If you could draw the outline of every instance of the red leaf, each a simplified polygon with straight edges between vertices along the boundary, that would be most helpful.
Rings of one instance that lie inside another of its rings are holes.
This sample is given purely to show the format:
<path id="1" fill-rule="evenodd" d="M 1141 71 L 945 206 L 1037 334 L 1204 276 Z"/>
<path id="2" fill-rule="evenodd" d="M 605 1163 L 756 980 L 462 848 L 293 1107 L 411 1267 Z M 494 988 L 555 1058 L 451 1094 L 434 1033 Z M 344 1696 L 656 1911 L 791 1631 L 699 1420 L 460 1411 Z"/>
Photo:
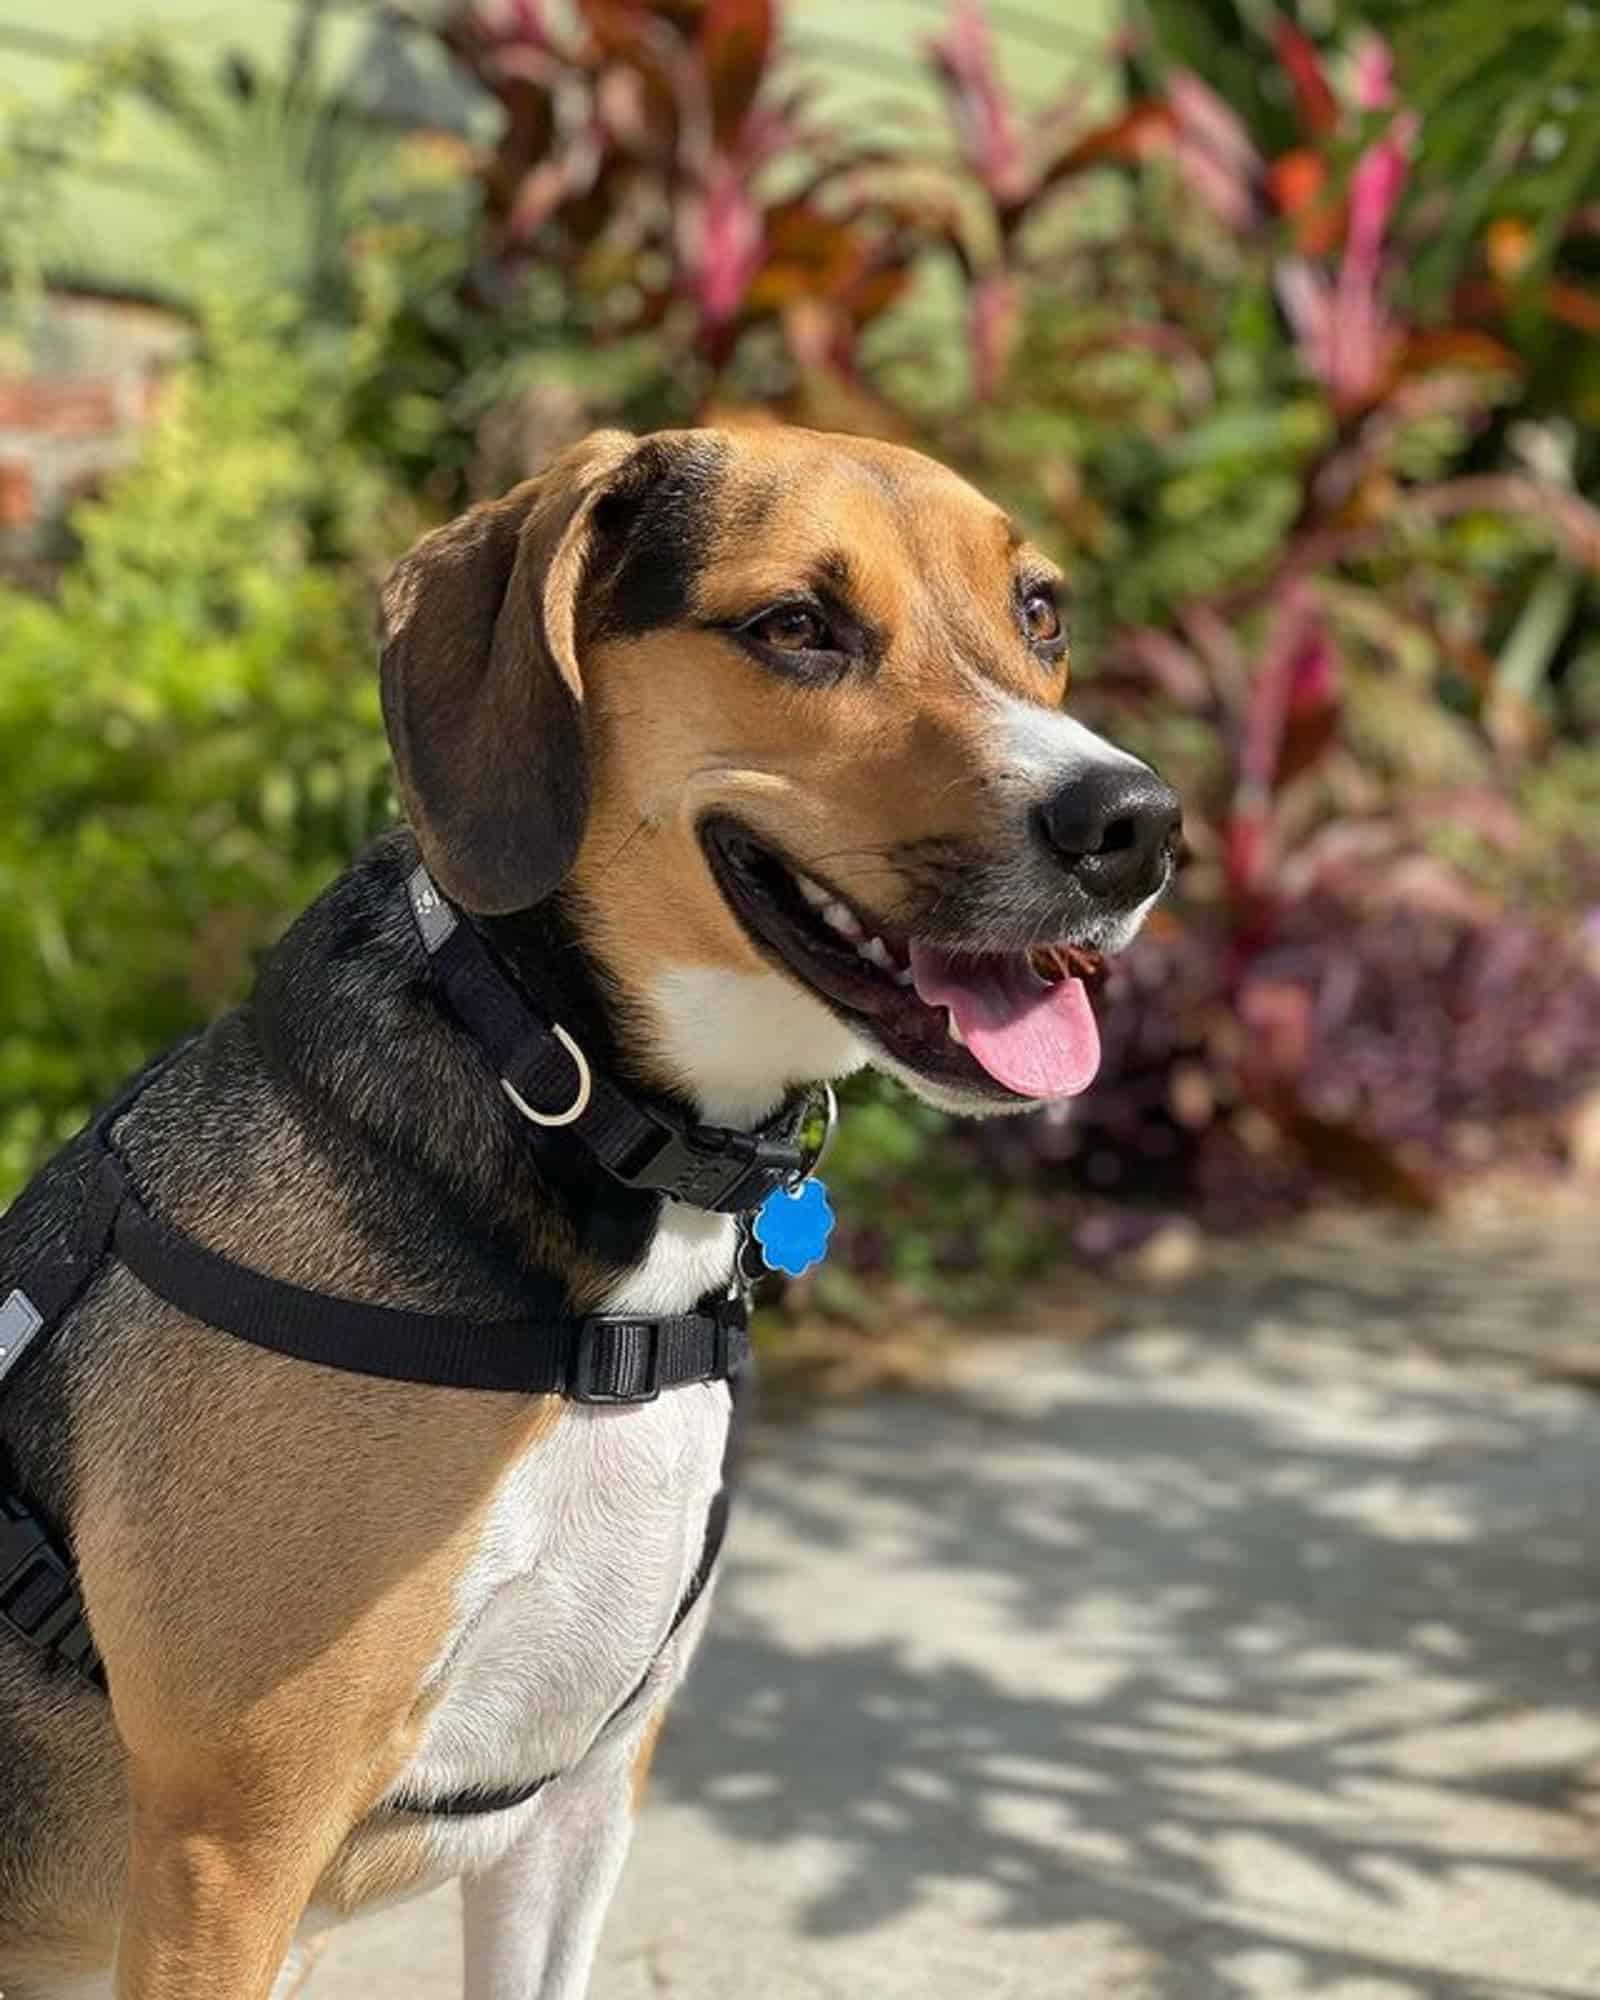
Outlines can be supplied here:
<path id="1" fill-rule="evenodd" d="M 1329 254 L 1343 238 L 1346 211 L 1343 202 L 1329 194 L 1327 162 L 1311 148 L 1296 148 L 1274 160 L 1267 169 L 1267 188 L 1274 205 L 1292 225 L 1295 244 L 1302 255 L 1315 257 Z"/>
<path id="2" fill-rule="evenodd" d="M 910 287 L 913 275 L 912 260 L 909 255 L 902 261 L 886 262 L 866 272 L 849 286 L 845 295 L 845 303 L 851 320 L 857 328 L 863 327 L 901 300 Z"/>
<path id="3" fill-rule="evenodd" d="M 763 258 L 763 217 L 736 174 L 725 162 L 714 165 L 702 192 L 681 202 L 676 225 L 677 250 L 683 291 L 696 303 L 704 327 L 719 328 L 728 325 L 736 316 Z"/>
<path id="4" fill-rule="evenodd" d="M 1312 1037 L 1312 993 L 1301 984 L 1260 978 L 1246 981 L 1238 1000 L 1239 1014 L 1247 1031 L 1246 1052 L 1251 1081 L 1258 1090 L 1264 1084 L 1297 1080 L 1306 1068 Z"/>
<path id="5" fill-rule="evenodd" d="M 490 52 L 518 46 L 543 52 L 555 46 L 551 33 L 547 0 L 499 0 L 497 5 L 478 5 L 466 9 L 442 23 L 439 32 L 447 48 L 463 60 L 479 67 Z"/>
<path id="6" fill-rule="evenodd" d="M 1600 335 L 1600 294 L 1569 283 L 1552 281 L 1545 288 L 1544 297 L 1546 306 L 1552 316 L 1586 334 Z"/>
<path id="7" fill-rule="evenodd" d="M 1238 815 L 1264 812 L 1272 791 L 1322 753 L 1332 738 L 1336 663 L 1332 644 L 1304 585 L 1293 583 L 1281 589 L 1260 664 L 1250 687 L 1243 720 L 1239 757 Z"/>
<path id="8" fill-rule="evenodd" d="M 1202 712 L 1209 706 L 1213 693 L 1205 670 L 1192 651 L 1170 635 L 1153 627 L 1134 627 L 1121 634 L 1120 655 L 1164 697 L 1191 711 Z"/>
<path id="9" fill-rule="evenodd" d="M 1410 152 L 1419 126 L 1413 113 L 1396 117 L 1387 132 L 1359 157 L 1351 174 L 1349 201 L 1350 216 L 1345 259 L 1363 278 L 1376 269 L 1394 212 L 1408 177 Z"/>
<path id="10" fill-rule="evenodd" d="M 746 304 L 754 312 L 776 312 L 799 298 L 830 299 L 841 296 L 861 276 L 865 250 L 859 234 L 846 222 L 830 216 L 798 199 L 770 210 L 766 218 L 765 259 L 751 281 Z"/>
<path id="11" fill-rule="evenodd" d="M 1268 817 L 1263 805 L 1254 803 L 1231 814 L 1224 829 L 1224 868 L 1231 895 L 1238 901 L 1248 900 L 1265 871 L 1268 855 Z"/>
<path id="12" fill-rule="evenodd" d="M 1136 163 L 1171 145 L 1178 126 L 1170 107 L 1154 100 L 1137 103 L 1119 116 L 1079 137 L 1039 175 L 1034 190 L 1034 195 L 1096 165 L 1108 163 Z"/>
<path id="13" fill-rule="evenodd" d="M 991 399 L 1003 383 L 1021 326 L 1022 306 L 1022 283 L 1012 272 L 994 271 L 981 278 L 971 292 L 969 308 L 969 336 L 974 392 L 980 401 Z"/>
<path id="14" fill-rule="evenodd" d="M 1388 44 L 1380 35 L 1369 31 L 1358 39 L 1351 56 L 1351 98 L 1359 111 L 1376 111 L 1391 108 L 1396 97 L 1393 56 Z"/>
<path id="15" fill-rule="evenodd" d="M 695 35 L 701 12 L 700 0 L 577 0 L 577 10 L 585 25 L 604 49 L 611 53 L 624 53 L 651 39 L 653 25 L 664 21 L 685 38 Z"/>
<path id="16" fill-rule="evenodd" d="M 700 30 L 700 48 L 708 83 L 715 137 L 720 147 L 731 148 L 741 131 L 757 97 L 770 60 L 775 25 L 773 0 L 709 0 Z"/>
<path id="17" fill-rule="evenodd" d="M 600 133 L 592 126 L 580 131 L 560 153 L 546 158 L 522 178 L 505 224 L 505 241 L 518 249 L 526 244 L 556 211 L 593 186 L 605 152 Z"/>
<path id="18" fill-rule="evenodd" d="M 1275 25 L 1274 40 L 1280 63 L 1290 79 L 1303 128 L 1314 137 L 1324 137 L 1335 129 L 1339 121 L 1338 105 L 1324 72 L 1320 56 L 1314 44 L 1295 24 L 1280 16 Z"/>
<path id="19" fill-rule="evenodd" d="M 1279 754 L 1276 782 L 1281 786 L 1317 763 L 1332 745 L 1338 732 L 1339 716 L 1337 705 L 1330 699 L 1324 706 L 1301 709 L 1292 708 L 1287 719 Z"/>
<path id="20" fill-rule="evenodd" d="M 1497 374 L 1518 375 L 1522 366 L 1513 351 L 1487 333 L 1463 327 L 1413 331 L 1407 336 L 1396 373 L 1403 377 L 1449 370 L 1471 370 Z M 1600 331 L 1600 300 L 1596 300 L 1596 324 L 1592 330 Z"/>

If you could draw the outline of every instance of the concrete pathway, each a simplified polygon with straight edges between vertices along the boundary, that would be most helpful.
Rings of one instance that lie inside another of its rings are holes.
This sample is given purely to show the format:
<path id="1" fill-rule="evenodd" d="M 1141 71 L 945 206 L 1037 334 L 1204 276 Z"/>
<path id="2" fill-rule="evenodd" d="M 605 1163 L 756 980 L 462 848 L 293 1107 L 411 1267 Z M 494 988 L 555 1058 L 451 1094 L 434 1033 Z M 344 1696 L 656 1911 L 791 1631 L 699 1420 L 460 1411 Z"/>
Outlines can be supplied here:
<path id="1" fill-rule="evenodd" d="M 1600 1400 L 1529 1361 L 1529 1312 L 1538 1313 L 1553 1353 L 1600 1352 L 1600 1259 L 1578 1254 L 1525 1293 L 1517 1266 L 1478 1251 L 1476 1283 L 1435 1243 L 1422 1261 L 1448 1281 L 1432 1294 L 1405 1265 L 1345 1246 L 1269 1287 L 1232 1275 L 1153 1304 L 1140 1332 L 1085 1348 L 1040 1341 L 977 1344 L 947 1391 L 854 1404 L 761 1435 L 709 1646 L 671 1720 L 593 2000 L 1403 2000 L 1600 2000 Z M 337 1937 L 309 1984 L 310 2000 L 433 2000 L 459 1992 L 455 1902 L 444 1894 L 352 1927 Z M 1452 1354 L 1436 1351 L 1467 1320 L 1478 1330 Z"/>

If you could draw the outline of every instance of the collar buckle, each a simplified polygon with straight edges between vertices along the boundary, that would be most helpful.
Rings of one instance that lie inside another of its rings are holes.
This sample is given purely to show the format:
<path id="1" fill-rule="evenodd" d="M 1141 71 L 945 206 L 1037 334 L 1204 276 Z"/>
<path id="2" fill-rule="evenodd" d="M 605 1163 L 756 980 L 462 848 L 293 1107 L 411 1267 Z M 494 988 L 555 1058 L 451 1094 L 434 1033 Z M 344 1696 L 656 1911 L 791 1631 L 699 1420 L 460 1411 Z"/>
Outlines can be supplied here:
<path id="1" fill-rule="evenodd" d="M 714 1150 L 660 1119 L 650 1117 L 654 1130 L 625 1158 L 607 1163 L 615 1176 L 629 1185 L 661 1192 L 692 1205 L 720 1213 L 734 1213 L 758 1207 L 772 1191 L 803 1172 L 805 1162 L 799 1148 L 792 1143 L 731 1131 L 721 1135 Z"/>

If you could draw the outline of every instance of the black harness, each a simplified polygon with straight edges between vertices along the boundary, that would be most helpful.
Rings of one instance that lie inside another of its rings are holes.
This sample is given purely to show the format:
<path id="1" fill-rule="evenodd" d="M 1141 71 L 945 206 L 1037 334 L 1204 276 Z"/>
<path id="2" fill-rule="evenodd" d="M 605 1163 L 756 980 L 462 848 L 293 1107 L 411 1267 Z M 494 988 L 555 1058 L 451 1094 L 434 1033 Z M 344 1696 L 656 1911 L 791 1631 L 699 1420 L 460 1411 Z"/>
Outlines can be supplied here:
<path id="1" fill-rule="evenodd" d="M 740 1375 L 749 1358 L 747 1287 L 737 1278 L 728 1291 L 678 1315 L 570 1314 L 560 1279 L 541 1273 L 525 1281 L 526 1313 L 490 1321 L 370 1304 L 294 1286 L 221 1256 L 149 1211 L 113 1141 L 113 1127 L 188 1042 L 146 1070 L 93 1124 L 92 1171 L 70 1248 L 17 1274 L 0 1300 L 0 1388 L 28 1352 L 60 1325 L 108 1259 L 114 1256 L 151 1292 L 203 1323 L 292 1358 L 385 1379 L 621 1405 L 643 1404 L 682 1384 L 728 1380 L 737 1408 Z M 630 1095 L 593 1065 L 561 1024 L 541 1018 L 419 866 L 405 885 L 421 946 L 454 1013 L 486 1053 L 510 1102 L 534 1127 L 571 1132 L 616 1179 L 713 1211 L 747 1216 L 777 1190 L 804 1180 L 817 1156 L 800 1138 L 817 1105 L 806 1095 L 751 1132 L 691 1122 Z M 0 1464 L 0 1624 L 24 1638 L 57 1667 L 105 1687 L 70 1559 L 24 1495 L 8 1490 Z M 698 1603 L 715 1568 L 728 1518 L 734 1423 L 721 1485 L 709 1513 L 700 1561 L 660 1646 L 663 1652 Z M 477 1791 L 438 1801 L 394 1799 L 389 1810 L 455 1815 L 503 1810 L 535 1796 L 550 1777 L 510 1792 Z M 631 1707 L 648 1684 L 649 1671 L 614 1717 Z"/>

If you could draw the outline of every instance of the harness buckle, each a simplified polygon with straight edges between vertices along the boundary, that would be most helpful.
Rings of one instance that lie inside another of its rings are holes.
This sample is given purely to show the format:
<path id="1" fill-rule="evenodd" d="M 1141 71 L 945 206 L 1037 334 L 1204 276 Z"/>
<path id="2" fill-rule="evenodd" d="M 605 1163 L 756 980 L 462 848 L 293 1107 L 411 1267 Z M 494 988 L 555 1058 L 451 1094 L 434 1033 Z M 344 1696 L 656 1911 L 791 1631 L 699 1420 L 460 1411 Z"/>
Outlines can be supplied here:
<path id="1" fill-rule="evenodd" d="M 102 1671 L 89 1633 L 73 1572 L 36 1517 L 19 1498 L 0 1488 L 0 1629 L 9 1629 L 44 1654 L 51 1665 L 68 1664 L 92 1680 L 99 1680 Z"/>
<path id="2" fill-rule="evenodd" d="M 568 1394 L 572 1400 L 593 1405 L 642 1405 L 659 1399 L 662 1386 L 662 1329 L 660 1320 L 602 1313 L 589 1316 L 582 1321 L 573 1359 Z"/>

